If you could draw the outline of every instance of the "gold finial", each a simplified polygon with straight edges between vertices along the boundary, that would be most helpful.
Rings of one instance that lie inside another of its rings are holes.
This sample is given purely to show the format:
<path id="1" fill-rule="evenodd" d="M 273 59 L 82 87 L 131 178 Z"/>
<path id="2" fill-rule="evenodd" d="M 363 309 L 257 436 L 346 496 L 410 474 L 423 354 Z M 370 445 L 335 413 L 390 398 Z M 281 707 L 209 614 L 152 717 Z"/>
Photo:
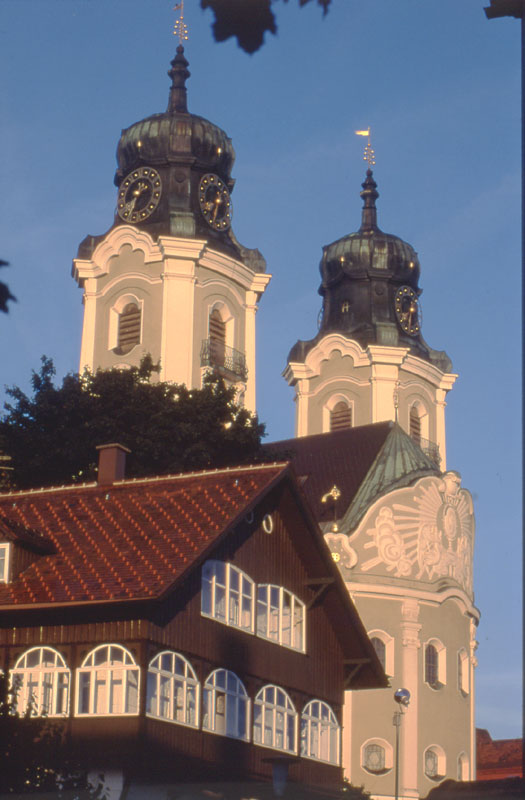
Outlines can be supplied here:
<path id="1" fill-rule="evenodd" d="M 375 152 L 371 145 L 370 128 L 365 130 L 355 131 L 355 134 L 361 136 L 367 136 L 367 144 L 364 150 L 363 160 L 367 162 L 370 167 L 375 165 Z"/>
<path id="2" fill-rule="evenodd" d="M 175 22 L 174 24 L 173 35 L 178 36 L 180 45 L 183 45 L 183 42 L 188 40 L 188 30 L 187 26 L 184 21 L 184 0 L 180 0 L 182 1 L 178 3 L 174 6 L 174 11 L 180 10 L 180 14 L 179 18 Z"/>
<path id="3" fill-rule="evenodd" d="M 333 501 L 337 501 L 341 495 L 341 490 L 335 484 L 331 490 L 324 495 L 321 499 L 321 503 L 327 503 L 328 499 L 332 499 Z"/>

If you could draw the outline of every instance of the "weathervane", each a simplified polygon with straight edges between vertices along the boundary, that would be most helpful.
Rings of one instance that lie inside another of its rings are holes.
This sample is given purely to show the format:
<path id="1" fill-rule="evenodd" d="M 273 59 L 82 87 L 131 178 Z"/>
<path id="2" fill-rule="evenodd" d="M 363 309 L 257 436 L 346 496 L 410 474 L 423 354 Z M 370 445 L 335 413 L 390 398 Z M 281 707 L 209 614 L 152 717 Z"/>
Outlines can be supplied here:
<path id="1" fill-rule="evenodd" d="M 370 128 L 363 130 L 355 131 L 355 134 L 361 136 L 367 136 L 367 144 L 364 150 L 363 160 L 365 160 L 371 168 L 375 163 L 375 152 L 371 145 Z"/>
<path id="2" fill-rule="evenodd" d="M 182 1 L 178 3 L 174 6 L 174 11 L 180 10 L 180 14 L 179 18 L 175 22 L 173 32 L 174 36 L 178 36 L 180 45 L 182 46 L 184 41 L 188 41 L 188 30 L 187 26 L 184 21 L 184 0 L 180 0 Z"/>

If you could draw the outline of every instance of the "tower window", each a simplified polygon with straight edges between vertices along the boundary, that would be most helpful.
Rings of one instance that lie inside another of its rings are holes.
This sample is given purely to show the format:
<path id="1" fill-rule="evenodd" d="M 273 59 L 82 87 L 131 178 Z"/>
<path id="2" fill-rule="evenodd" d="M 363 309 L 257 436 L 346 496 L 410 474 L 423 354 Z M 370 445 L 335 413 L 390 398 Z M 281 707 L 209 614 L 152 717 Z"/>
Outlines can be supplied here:
<path id="1" fill-rule="evenodd" d="M 226 335 L 226 326 L 219 311 L 216 309 L 211 312 L 209 319 L 209 331 L 210 349 L 212 364 L 216 366 L 223 366 L 225 359 Z"/>
<path id="2" fill-rule="evenodd" d="M 371 642 L 377 655 L 383 669 L 386 670 L 386 646 L 383 640 L 375 636 L 371 638 Z"/>
<path id="3" fill-rule="evenodd" d="M 417 444 L 421 444 L 421 420 L 417 408 L 413 405 L 410 410 L 409 423 L 409 433 L 411 437 Z"/>
<path id="4" fill-rule="evenodd" d="M 446 648 L 437 639 L 433 639 L 426 644 L 424 652 L 424 681 L 433 689 L 441 689 L 446 683 Z"/>
<path id="5" fill-rule="evenodd" d="M 141 313 L 140 309 L 136 303 L 128 303 L 119 315 L 118 332 L 118 347 L 121 353 L 125 354 L 131 351 L 135 345 L 140 344 Z"/>
<path id="6" fill-rule="evenodd" d="M 339 430 L 350 428 L 352 427 L 352 409 L 343 401 L 339 401 L 330 412 L 330 431 L 333 432 Z"/>
<path id="7" fill-rule="evenodd" d="M 384 748 L 377 744 L 368 744 L 364 750 L 364 762 L 363 766 L 370 772 L 383 772 L 385 769 L 385 752 Z"/>

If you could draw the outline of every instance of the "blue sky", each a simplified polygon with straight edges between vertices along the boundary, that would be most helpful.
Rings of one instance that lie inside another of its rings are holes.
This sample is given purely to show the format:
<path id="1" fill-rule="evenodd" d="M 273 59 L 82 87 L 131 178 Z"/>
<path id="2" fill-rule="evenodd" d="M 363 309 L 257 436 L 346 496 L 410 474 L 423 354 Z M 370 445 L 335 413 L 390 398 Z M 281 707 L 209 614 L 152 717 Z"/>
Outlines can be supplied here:
<path id="1" fill-rule="evenodd" d="M 258 311 L 258 408 L 271 440 L 293 436 L 293 394 L 281 377 L 288 351 L 298 338 L 312 338 L 320 305 L 318 268 L 322 246 L 360 227 L 363 140 L 353 131 L 371 125 L 375 152 L 379 226 L 413 244 L 420 255 L 424 337 L 433 348 L 447 350 L 460 377 L 447 401 L 448 467 L 458 469 L 474 497 L 477 521 L 475 572 L 476 603 L 481 610 L 477 678 L 477 723 L 496 737 L 521 736 L 521 578 L 520 215 L 520 26 L 514 19 L 487 21 L 482 8 L 489 0 L 334 0 L 326 18 L 313 2 L 300 11 L 296 0 L 275 3 L 279 29 L 253 57 L 242 52 L 233 41 L 216 45 L 210 33 L 211 13 L 201 11 L 196 0 L 186 0 L 186 20 L 191 30 L 185 53 L 190 61 L 189 108 L 226 129 L 236 150 L 233 229 L 239 241 L 262 252 L 274 277 Z M 78 368 L 82 314 L 81 293 L 70 276 L 71 262 L 84 235 L 102 233 L 111 226 L 116 199 L 113 181 L 116 145 L 122 128 L 167 106 L 169 82 L 166 73 L 175 50 L 173 0 L 3 0 L 0 21 L 0 148 L 4 188 L 0 198 L 1 257 L 12 262 L 2 275 L 19 301 L 0 321 L 0 384 L 27 386 L 43 352 L 54 359 L 59 377 Z"/>

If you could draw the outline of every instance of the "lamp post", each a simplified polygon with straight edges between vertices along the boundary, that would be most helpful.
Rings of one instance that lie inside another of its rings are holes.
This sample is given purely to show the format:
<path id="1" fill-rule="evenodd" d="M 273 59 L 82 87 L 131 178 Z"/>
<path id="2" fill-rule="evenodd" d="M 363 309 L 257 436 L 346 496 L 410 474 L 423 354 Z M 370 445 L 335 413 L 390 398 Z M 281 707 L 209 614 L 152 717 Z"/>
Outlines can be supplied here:
<path id="1" fill-rule="evenodd" d="M 395 729 L 395 800 L 398 800 L 399 796 L 399 738 L 401 721 L 404 711 L 402 709 L 408 707 L 410 700 L 410 693 L 407 689 L 401 688 L 396 691 L 394 695 L 395 702 L 398 703 L 399 707 L 394 713 L 393 722 Z"/>

